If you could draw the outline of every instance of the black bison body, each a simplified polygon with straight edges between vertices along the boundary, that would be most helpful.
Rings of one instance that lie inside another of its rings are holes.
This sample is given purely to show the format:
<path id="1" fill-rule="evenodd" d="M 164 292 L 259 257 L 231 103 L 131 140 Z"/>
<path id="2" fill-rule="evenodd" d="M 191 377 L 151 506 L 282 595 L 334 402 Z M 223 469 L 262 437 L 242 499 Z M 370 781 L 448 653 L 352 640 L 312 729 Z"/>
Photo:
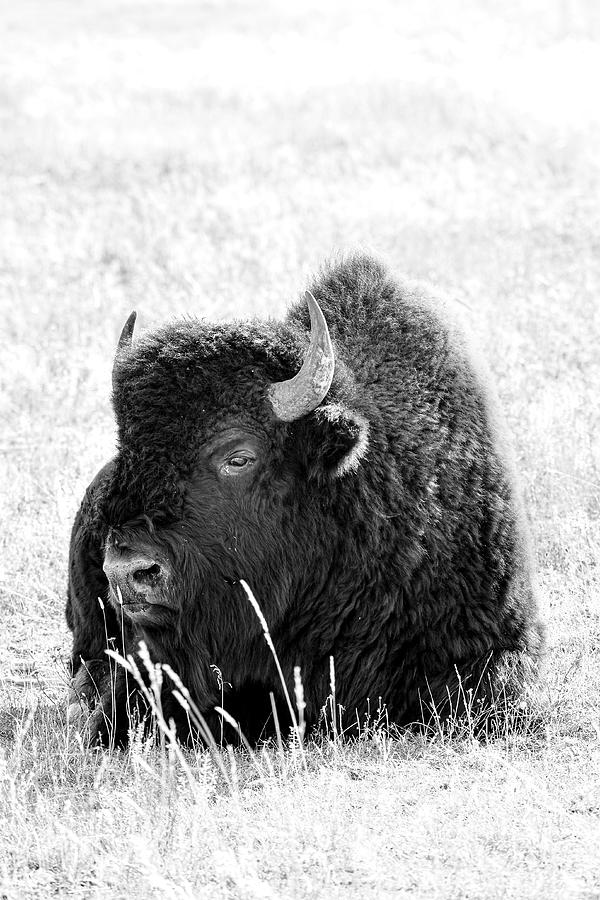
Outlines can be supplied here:
<path id="1" fill-rule="evenodd" d="M 439 303 L 393 280 L 378 261 L 355 255 L 326 269 L 283 321 L 253 321 L 224 324 L 184 321 L 131 341 L 132 321 L 124 329 L 114 368 L 113 400 L 118 426 L 118 452 L 89 486 L 72 531 L 67 621 L 73 632 L 73 702 L 88 704 L 92 740 L 126 739 L 128 702 L 122 669 L 112 685 L 105 646 L 132 653 L 143 639 L 153 660 L 171 664 L 215 729 L 214 706 L 221 703 L 221 684 L 212 667 L 217 666 L 226 685 L 224 704 L 251 740 L 271 733 L 271 691 L 284 718 L 282 688 L 258 619 L 239 582 L 249 583 L 269 625 L 285 677 L 291 682 L 294 665 L 301 666 L 308 725 L 316 724 L 329 691 L 330 657 L 334 657 L 337 697 L 349 726 L 384 703 L 389 721 L 405 724 L 493 706 L 499 694 L 513 702 L 536 669 L 542 641 L 523 520 L 487 392 L 458 331 L 448 324 Z M 165 683 L 163 707 L 185 738 L 188 721 Z"/>

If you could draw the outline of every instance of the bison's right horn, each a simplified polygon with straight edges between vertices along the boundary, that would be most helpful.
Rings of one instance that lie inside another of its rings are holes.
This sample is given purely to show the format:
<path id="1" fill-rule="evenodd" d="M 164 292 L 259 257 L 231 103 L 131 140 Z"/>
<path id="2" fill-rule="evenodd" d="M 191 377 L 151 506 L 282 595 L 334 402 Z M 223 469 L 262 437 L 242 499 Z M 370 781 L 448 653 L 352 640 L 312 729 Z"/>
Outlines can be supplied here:
<path id="1" fill-rule="evenodd" d="M 296 420 L 314 410 L 321 402 L 329 391 L 333 377 L 335 366 L 335 357 L 326 321 L 316 300 L 310 292 L 306 292 L 305 296 L 309 309 L 311 323 L 310 344 L 300 371 L 292 379 L 271 384 L 269 391 L 269 397 L 275 413 L 279 419 L 288 422 Z"/>
<path id="2" fill-rule="evenodd" d="M 119 358 L 122 353 L 131 347 L 132 343 L 134 327 L 137 315 L 136 311 L 132 311 L 123 327 L 118 343 L 112 372 L 113 389 L 115 386 L 115 380 L 116 370 Z"/>

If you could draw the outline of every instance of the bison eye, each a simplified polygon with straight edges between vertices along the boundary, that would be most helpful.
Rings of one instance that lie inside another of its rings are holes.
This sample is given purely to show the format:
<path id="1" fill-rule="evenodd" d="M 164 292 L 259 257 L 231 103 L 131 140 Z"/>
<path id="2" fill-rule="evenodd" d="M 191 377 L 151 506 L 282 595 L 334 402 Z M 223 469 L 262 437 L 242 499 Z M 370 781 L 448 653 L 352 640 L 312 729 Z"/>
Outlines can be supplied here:
<path id="1" fill-rule="evenodd" d="M 221 467 L 222 473 L 228 475 L 235 475 L 239 473 L 243 470 L 249 469 L 256 461 L 255 457 L 249 452 L 244 451 L 233 454 L 225 459 Z"/>
<path id="2" fill-rule="evenodd" d="M 235 456 L 230 458 L 227 462 L 228 465 L 236 468 L 240 468 L 246 465 L 252 461 L 248 458 L 243 456 Z"/>

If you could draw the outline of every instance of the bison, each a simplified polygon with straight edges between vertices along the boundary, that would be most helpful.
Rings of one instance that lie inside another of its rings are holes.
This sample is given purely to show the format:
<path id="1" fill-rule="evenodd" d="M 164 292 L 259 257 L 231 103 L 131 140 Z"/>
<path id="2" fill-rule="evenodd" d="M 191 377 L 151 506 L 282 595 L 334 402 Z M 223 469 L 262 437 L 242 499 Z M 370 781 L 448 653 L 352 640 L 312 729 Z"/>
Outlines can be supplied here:
<path id="1" fill-rule="evenodd" d="M 184 319 L 133 341 L 134 313 L 122 331 L 113 370 L 113 402 L 118 428 L 117 454 L 93 479 L 74 522 L 70 550 L 67 622 L 73 633 L 71 701 L 85 708 L 91 741 L 127 741 L 130 687 L 121 668 L 111 674 L 105 647 L 133 653 L 143 638 L 154 661 L 171 664 L 214 730 L 224 682 L 225 706 L 251 741 L 272 732 L 271 692 L 284 721 L 283 690 L 259 622 L 239 582 L 246 580 L 262 607 L 286 678 L 301 665 L 308 726 L 316 726 L 329 691 L 330 657 L 335 661 L 337 696 L 348 728 L 384 703 L 388 720 L 402 725 L 497 707 L 499 697 L 516 704 L 526 683 L 535 675 L 543 643 L 524 521 L 503 439 L 487 389 L 460 332 L 451 324 L 441 302 L 391 277 L 379 261 L 357 254 L 327 266 L 282 321 L 238 321 L 226 324 Z M 187 718 L 165 682 L 162 703 L 184 739 L 190 735 Z"/>

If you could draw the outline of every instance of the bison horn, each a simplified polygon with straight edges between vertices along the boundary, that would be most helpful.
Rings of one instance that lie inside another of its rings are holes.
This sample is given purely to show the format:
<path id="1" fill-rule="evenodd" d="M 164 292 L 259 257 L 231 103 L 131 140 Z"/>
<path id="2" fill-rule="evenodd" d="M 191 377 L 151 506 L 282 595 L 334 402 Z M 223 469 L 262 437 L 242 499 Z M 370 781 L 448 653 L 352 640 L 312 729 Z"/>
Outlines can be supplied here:
<path id="1" fill-rule="evenodd" d="M 331 385 L 335 366 L 335 357 L 326 321 L 316 300 L 310 292 L 306 292 L 305 296 L 309 309 L 311 323 L 310 344 L 300 371 L 295 376 L 288 380 L 271 384 L 269 391 L 269 398 L 275 413 L 280 420 L 288 422 L 293 421 L 309 413 L 319 405 L 326 395 Z"/>
<path id="2" fill-rule="evenodd" d="M 134 310 L 129 316 L 121 332 L 118 342 L 112 373 L 113 389 L 115 386 L 115 379 L 117 364 L 122 353 L 131 347 L 132 343 L 134 327 L 137 314 Z"/>

